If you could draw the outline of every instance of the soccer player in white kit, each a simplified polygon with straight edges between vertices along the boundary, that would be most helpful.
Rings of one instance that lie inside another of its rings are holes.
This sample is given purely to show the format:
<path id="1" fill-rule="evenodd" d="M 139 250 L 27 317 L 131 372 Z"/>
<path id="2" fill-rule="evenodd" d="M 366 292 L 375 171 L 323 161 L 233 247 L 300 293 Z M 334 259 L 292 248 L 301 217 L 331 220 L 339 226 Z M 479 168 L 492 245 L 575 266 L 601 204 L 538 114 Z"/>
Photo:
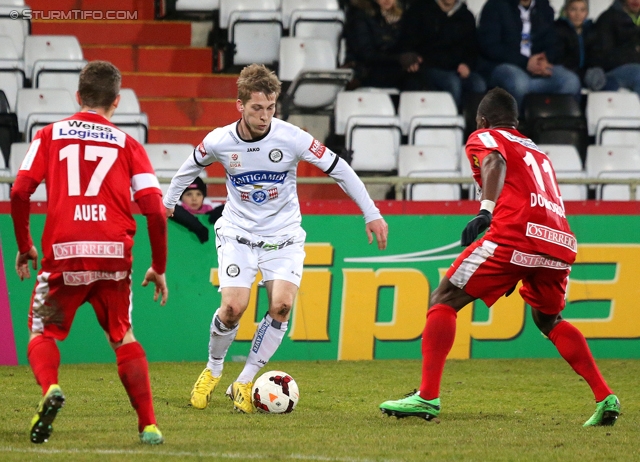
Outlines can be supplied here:
<path id="1" fill-rule="evenodd" d="M 303 160 L 315 165 L 333 178 L 357 204 L 363 212 L 369 244 L 376 237 L 379 249 L 384 250 L 387 244 L 388 226 L 358 177 L 347 163 L 302 129 L 273 117 L 281 85 L 275 74 L 262 65 L 251 64 L 243 69 L 237 82 L 238 92 L 237 109 L 241 115 L 240 121 L 211 131 L 187 159 L 173 178 L 163 201 L 170 217 L 182 192 L 205 167 L 217 161 L 224 166 L 227 176 L 227 200 L 222 217 L 215 223 L 216 245 L 218 256 L 221 305 L 214 314 L 210 329 L 209 361 L 193 387 L 190 400 L 193 407 L 203 409 L 207 407 L 211 394 L 220 381 L 226 354 L 237 333 L 239 321 L 248 306 L 251 286 L 259 269 L 268 294 L 269 310 L 256 330 L 244 369 L 227 390 L 236 410 L 246 413 L 254 412 L 251 396 L 252 382 L 257 373 L 271 358 L 281 343 L 287 329 L 290 312 L 300 284 L 303 269 L 305 233 L 301 226 L 301 215 L 296 187 L 296 171 L 298 163 Z"/>

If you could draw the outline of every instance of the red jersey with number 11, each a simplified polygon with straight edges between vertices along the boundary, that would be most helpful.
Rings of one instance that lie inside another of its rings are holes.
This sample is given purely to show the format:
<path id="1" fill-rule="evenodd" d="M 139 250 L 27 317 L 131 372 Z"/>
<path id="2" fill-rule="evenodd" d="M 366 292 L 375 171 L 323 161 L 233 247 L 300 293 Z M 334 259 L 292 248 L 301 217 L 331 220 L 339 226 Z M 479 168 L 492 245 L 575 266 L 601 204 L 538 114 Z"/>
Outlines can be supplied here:
<path id="1" fill-rule="evenodd" d="M 17 175 L 27 177 L 39 183 L 45 178 L 48 202 L 47 218 L 42 237 L 42 269 L 49 272 L 96 270 L 110 272 L 131 269 L 131 249 L 136 228 L 131 209 L 131 189 L 136 200 L 148 194 L 162 194 L 156 176 L 146 153 L 139 143 L 100 115 L 88 112 L 80 112 L 69 118 L 49 125 L 38 132 L 32 142 Z"/>
<path id="2" fill-rule="evenodd" d="M 478 130 L 470 135 L 466 147 L 466 154 L 469 159 L 475 181 L 482 187 L 481 166 L 485 157 L 495 151 L 499 152 L 506 161 L 506 173 L 503 189 L 496 204 L 491 225 L 485 236 L 490 241 L 515 247 L 519 250 L 541 255 L 547 255 L 570 264 L 574 262 L 577 250 L 577 241 L 568 224 L 554 170 L 547 155 L 538 149 L 534 143 L 514 129 L 499 128 Z"/>

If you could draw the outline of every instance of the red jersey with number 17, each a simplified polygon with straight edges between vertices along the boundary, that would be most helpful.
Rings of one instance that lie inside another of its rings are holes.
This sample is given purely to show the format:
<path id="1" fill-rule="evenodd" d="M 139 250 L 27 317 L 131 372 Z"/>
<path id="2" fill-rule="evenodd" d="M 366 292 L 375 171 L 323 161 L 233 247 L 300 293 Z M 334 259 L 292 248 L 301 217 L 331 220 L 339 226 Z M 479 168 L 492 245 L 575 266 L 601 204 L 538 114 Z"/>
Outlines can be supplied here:
<path id="1" fill-rule="evenodd" d="M 48 199 L 47 216 L 42 239 L 42 270 L 50 272 L 96 270 L 110 272 L 131 269 L 131 249 L 136 228 L 131 209 L 131 189 L 135 200 L 148 194 L 163 194 L 148 157 L 141 144 L 99 114 L 88 112 L 80 112 L 67 119 L 49 125 L 38 132 L 31 144 L 17 176 L 26 176 L 38 183 L 45 179 Z"/>
<path id="2" fill-rule="evenodd" d="M 490 241 L 515 247 L 519 250 L 540 255 L 547 255 L 570 264 L 574 263 L 577 250 L 577 241 L 569 226 L 553 168 L 547 155 L 538 149 L 534 143 L 514 129 L 499 128 L 478 130 L 471 134 L 466 145 L 466 153 L 470 162 L 475 181 L 482 187 L 481 166 L 485 157 L 495 151 L 500 152 L 506 163 L 506 173 L 503 189 L 496 204 L 491 225 L 485 236 Z"/>

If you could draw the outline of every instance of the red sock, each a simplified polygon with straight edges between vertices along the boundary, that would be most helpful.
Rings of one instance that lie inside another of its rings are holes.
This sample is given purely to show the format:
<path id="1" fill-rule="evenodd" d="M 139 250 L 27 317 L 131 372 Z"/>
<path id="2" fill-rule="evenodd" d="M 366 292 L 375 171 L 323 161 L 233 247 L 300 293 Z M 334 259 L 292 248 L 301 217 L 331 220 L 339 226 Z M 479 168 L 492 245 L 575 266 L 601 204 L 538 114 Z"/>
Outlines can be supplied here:
<path id="1" fill-rule="evenodd" d="M 156 424 L 153 407 L 152 396 L 148 371 L 148 365 L 145 353 L 141 345 L 137 342 L 125 344 L 116 349 L 116 356 L 119 376 L 130 399 L 131 404 L 136 411 L 138 416 L 138 429 L 140 433 L 146 425 Z"/>
<path id="2" fill-rule="evenodd" d="M 424 399 L 429 400 L 438 398 L 440 393 L 440 386 L 446 358 L 452 347 L 455 339 L 457 313 L 455 309 L 445 304 L 438 304 L 431 307 L 427 313 L 427 320 L 422 339 L 422 354 L 423 358 L 422 373 L 422 379 L 420 389 L 420 396 Z"/>
<path id="3" fill-rule="evenodd" d="M 50 386 L 58 383 L 58 370 L 60 363 L 60 354 L 54 338 L 38 335 L 29 342 L 27 352 L 27 357 L 37 382 L 42 387 L 43 395 L 47 392 Z"/>
<path id="4" fill-rule="evenodd" d="M 581 332 L 575 327 L 567 321 L 562 321 L 550 331 L 549 337 L 562 357 L 567 361 L 577 374 L 584 378 L 591 388 L 594 394 L 596 402 L 602 401 L 609 395 L 613 393 L 606 383 L 599 370 L 596 364 L 585 339 Z"/>

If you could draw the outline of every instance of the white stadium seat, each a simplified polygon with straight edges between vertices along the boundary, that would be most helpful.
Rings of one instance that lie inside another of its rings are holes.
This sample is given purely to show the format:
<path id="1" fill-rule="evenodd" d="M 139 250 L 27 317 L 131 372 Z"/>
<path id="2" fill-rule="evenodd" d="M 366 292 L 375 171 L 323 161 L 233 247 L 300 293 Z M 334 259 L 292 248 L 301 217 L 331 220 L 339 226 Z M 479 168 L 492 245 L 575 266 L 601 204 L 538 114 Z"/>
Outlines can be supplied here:
<path id="1" fill-rule="evenodd" d="M 24 86 L 24 67 L 23 62 L 19 57 L 13 43 L 12 39 L 6 36 L 0 36 L 0 89 L 4 92 L 12 111 L 16 111 L 16 102 L 18 90 Z"/>
<path id="2" fill-rule="evenodd" d="M 76 111 L 76 104 L 67 90 L 59 89 L 20 89 L 18 92 L 16 110 L 19 131 L 25 134 L 25 138 L 28 142 L 32 139 L 38 129 L 48 124 L 73 115 Z"/>
<path id="3" fill-rule="evenodd" d="M 54 35 L 31 35 L 26 37 L 24 54 L 25 70 L 27 78 L 31 79 L 35 87 L 37 87 L 39 75 L 45 71 L 60 72 L 66 70 L 79 72 L 86 63 L 83 58 L 82 50 L 76 36 Z"/>
<path id="4" fill-rule="evenodd" d="M 220 0 L 220 10 L 219 19 L 220 29 L 228 29 L 228 41 L 234 45 L 233 64 L 238 65 L 255 63 L 272 64 L 278 60 L 279 42 L 282 35 L 282 28 L 280 6 L 280 0 Z"/>
<path id="5" fill-rule="evenodd" d="M 460 177 L 460 171 L 458 167 L 459 158 L 457 153 L 451 153 L 448 149 L 437 146 L 402 145 L 399 150 L 398 169 L 398 176 L 415 177 Z M 408 200 L 459 200 L 461 196 L 459 184 L 443 183 L 407 185 L 406 196 Z"/>
<path id="6" fill-rule="evenodd" d="M 637 93 L 619 92 L 590 92 L 587 97 L 586 114 L 589 135 L 595 137 L 599 120 L 603 118 L 640 118 L 640 99 Z"/>
<path id="7" fill-rule="evenodd" d="M 399 119 L 395 116 L 377 116 L 358 115 L 347 118 L 346 127 L 346 147 L 352 154 L 351 167 L 357 172 L 377 172 L 392 173 L 397 170 L 397 158 L 402 136 Z"/>
<path id="8" fill-rule="evenodd" d="M 143 145 L 146 151 L 153 167 L 157 177 L 171 179 L 179 169 L 183 163 L 193 152 L 194 146 L 187 144 L 181 144 L 177 143 L 173 144 L 151 143 Z M 163 194 L 167 192 L 170 183 L 160 183 Z"/>
<path id="9" fill-rule="evenodd" d="M 378 92 L 356 92 L 344 91 L 338 93 L 334 110 L 335 126 L 335 132 L 339 135 L 344 135 L 346 131 L 347 119 L 352 116 L 362 115 L 367 116 L 395 116 L 395 109 L 393 103 L 389 94 Z"/>

